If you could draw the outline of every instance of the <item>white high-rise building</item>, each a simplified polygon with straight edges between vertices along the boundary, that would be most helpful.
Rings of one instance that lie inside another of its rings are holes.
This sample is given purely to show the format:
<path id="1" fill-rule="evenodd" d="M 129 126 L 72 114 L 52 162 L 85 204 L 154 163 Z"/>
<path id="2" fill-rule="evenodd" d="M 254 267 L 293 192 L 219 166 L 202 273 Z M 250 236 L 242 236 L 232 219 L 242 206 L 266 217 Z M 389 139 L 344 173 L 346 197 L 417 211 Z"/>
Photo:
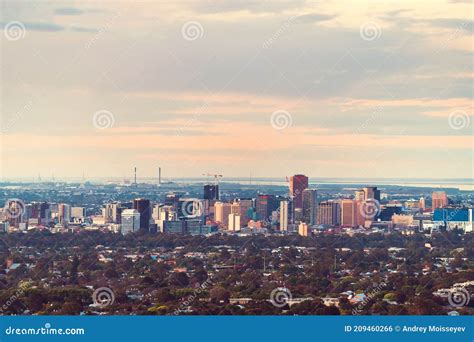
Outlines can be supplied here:
<path id="1" fill-rule="evenodd" d="M 240 231 L 241 229 L 241 219 L 240 215 L 235 213 L 232 213 L 228 215 L 228 230 L 233 231 Z"/>
<path id="2" fill-rule="evenodd" d="M 82 219 L 85 217 L 85 208 L 83 207 L 72 207 L 71 210 L 71 218 L 75 218 Z"/>
<path id="3" fill-rule="evenodd" d="M 60 224 L 67 226 L 69 223 L 71 219 L 71 205 L 62 203 L 58 205 L 58 220 Z"/>
<path id="4" fill-rule="evenodd" d="M 288 215 L 289 209 L 288 211 L 289 202 L 285 200 L 286 201 L 280 201 L 280 230 L 283 231 L 288 231 Z"/>
<path id="5" fill-rule="evenodd" d="M 125 235 L 132 232 L 138 231 L 140 228 L 140 213 L 135 209 L 127 209 L 122 211 L 121 216 L 121 231 L 123 235 Z"/>

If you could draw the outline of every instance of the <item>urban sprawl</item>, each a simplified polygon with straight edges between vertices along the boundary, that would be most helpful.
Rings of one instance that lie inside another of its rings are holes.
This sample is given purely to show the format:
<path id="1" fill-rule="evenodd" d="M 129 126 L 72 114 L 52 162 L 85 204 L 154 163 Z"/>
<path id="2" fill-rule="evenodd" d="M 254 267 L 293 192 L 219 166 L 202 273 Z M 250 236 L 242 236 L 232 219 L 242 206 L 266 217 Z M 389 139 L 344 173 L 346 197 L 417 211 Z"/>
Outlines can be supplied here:
<path id="1" fill-rule="evenodd" d="M 473 208 L 472 192 L 453 188 L 439 189 L 390 185 L 374 186 L 343 184 L 315 184 L 302 174 L 286 177 L 286 185 L 223 182 L 222 175 L 208 174 L 215 179 L 197 182 L 142 182 L 135 182 L 76 183 L 56 182 L 0 183 L 0 191 L 5 204 L 0 214 L 1 254 L 4 261 L 0 276 L 0 308 L 4 314 L 255 314 L 388 314 L 473 314 L 470 298 L 474 287 Z"/>

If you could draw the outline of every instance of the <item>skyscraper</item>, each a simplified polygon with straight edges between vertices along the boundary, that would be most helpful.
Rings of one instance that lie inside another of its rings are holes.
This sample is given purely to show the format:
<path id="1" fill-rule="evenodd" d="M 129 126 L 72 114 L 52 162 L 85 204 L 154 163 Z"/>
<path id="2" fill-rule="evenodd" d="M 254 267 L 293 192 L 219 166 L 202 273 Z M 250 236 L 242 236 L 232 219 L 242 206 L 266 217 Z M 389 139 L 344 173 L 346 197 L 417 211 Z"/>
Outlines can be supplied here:
<path id="1" fill-rule="evenodd" d="M 344 199 L 340 200 L 340 223 L 342 227 L 353 227 L 357 225 L 357 201 L 350 199 Z"/>
<path id="2" fill-rule="evenodd" d="M 121 216 L 121 233 L 124 235 L 134 232 L 138 231 L 141 227 L 140 222 L 141 224 L 141 220 L 140 213 L 135 209 L 126 209 L 122 211 Z"/>
<path id="3" fill-rule="evenodd" d="M 293 198 L 294 206 L 297 209 L 302 209 L 302 193 L 304 189 L 308 188 L 308 179 L 309 178 L 304 175 L 295 175 L 290 177 L 289 186 L 289 195 Z"/>
<path id="4" fill-rule="evenodd" d="M 422 211 L 426 209 L 426 204 L 424 196 L 423 198 L 422 196 L 419 200 L 419 207 L 421 211 Z"/>
<path id="5" fill-rule="evenodd" d="M 133 200 L 133 203 L 132 208 L 138 211 L 140 215 L 140 229 L 144 230 L 145 232 L 149 232 L 149 227 L 151 216 L 151 211 L 150 200 L 142 198 L 138 198 L 138 199 Z"/>
<path id="6" fill-rule="evenodd" d="M 365 187 L 361 190 L 363 191 L 365 196 L 364 200 L 374 199 L 379 202 L 380 202 L 380 190 L 377 189 L 377 187 Z"/>
<path id="7" fill-rule="evenodd" d="M 339 210 L 340 210 L 338 202 L 330 200 L 326 201 L 321 201 L 318 206 L 317 223 L 323 225 L 335 226 L 339 225 L 339 216 L 340 218 Z"/>
<path id="8" fill-rule="evenodd" d="M 58 217 L 59 223 L 63 225 L 63 226 L 67 226 L 69 224 L 71 217 L 71 206 L 67 204 L 62 203 L 58 205 Z"/>
<path id="9" fill-rule="evenodd" d="M 447 206 L 448 204 L 448 199 L 445 191 L 436 191 L 432 193 L 432 208 L 434 209 L 443 208 Z"/>
<path id="10" fill-rule="evenodd" d="M 121 221 L 121 214 L 122 208 L 120 203 L 116 202 L 112 203 L 107 203 L 104 208 L 103 211 L 104 222 L 109 223 L 111 222 L 114 223 L 120 223 Z"/>
<path id="11" fill-rule="evenodd" d="M 317 190 L 313 189 L 304 189 L 302 195 L 302 214 L 304 222 L 311 226 L 317 224 Z"/>
<path id="12" fill-rule="evenodd" d="M 249 217 L 249 209 L 253 207 L 253 203 L 251 199 L 238 199 L 240 200 L 235 200 L 232 204 L 231 209 L 231 213 L 232 213 L 240 215 L 241 225 L 245 226 L 248 222 L 250 218 Z"/>
<path id="13" fill-rule="evenodd" d="M 204 184 L 204 189 L 203 198 L 209 200 L 219 200 L 219 186 L 216 184 L 206 184 L 205 186 Z"/>
<path id="14" fill-rule="evenodd" d="M 272 195 L 258 195 L 257 199 L 256 200 L 256 209 L 257 219 L 260 220 L 265 220 L 270 221 L 272 218 L 272 212 L 278 209 L 279 205 L 279 201 L 277 201 L 276 197 Z"/>
<path id="15" fill-rule="evenodd" d="M 228 227 L 228 221 L 229 215 L 231 212 L 231 203 L 217 202 L 214 205 L 214 214 L 215 222 L 222 224 L 224 227 Z"/>
<path id="16" fill-rule="evenodd" d="M 285 200 L 280 202 L 280 230 L 283 231 L 288 231 L 288 227 L 289 211 L 289 201 Z"/>
<path id="17" fill-rule="evenodd" d="M 241 227 L 241 218 L 239 214 L 232 213 L 228 215 L 228 230 L 233 231 L 240 231 Z"/>

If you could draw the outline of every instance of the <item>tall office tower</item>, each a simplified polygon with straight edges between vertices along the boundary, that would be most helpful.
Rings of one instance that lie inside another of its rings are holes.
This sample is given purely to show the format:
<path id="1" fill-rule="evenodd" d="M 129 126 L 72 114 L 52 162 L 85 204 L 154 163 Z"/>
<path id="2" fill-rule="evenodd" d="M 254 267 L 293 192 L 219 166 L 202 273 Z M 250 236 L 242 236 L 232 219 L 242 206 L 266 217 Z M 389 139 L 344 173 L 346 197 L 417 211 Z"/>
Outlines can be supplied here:
<path id="1" fill-rule="evenodd" d="M 216 222 L 221 224 L 225 227 L 228 227 L 228 222 L 229 214 L 231 213 L 231 209 L 232 207 L 230 203 L 218 202 L 217 201 L 214 205 L 214 210 L 215 220 Z"/>
<path id="2" fill-rule="evenodd" d="M 43 202 L 40 206 L 40 223 L 44 225 L 48 224 L 50 220 L 51 216 L 51 211 L 48 203 L 47 202 Z"/>
<path id="3" fill-rule="evenodd" d="M 121 216 L 121 233 L 124 235 L 134 232 L 138 231 L 141 227 L 141 216 L 137 209 L 126 209 L 122 211 Z"/>
<path id="4" fill-rule="evenodd" d="M 59 223 L 63 225 L 63 226 L 67 226 L 69 223 L 71 219 L 71 209 L 70 205 L 62 203 L 58 205 L 58 217 Z"/>
<path id="5" fill-rule="evenodd" d="M 241 225 L 244 226 L 248 223 L 250 218 L 249 215 L 249 209 L 253 207 L 253 201 L 250 199 L 238 199 L 233 202 L 231 208 L 231 213 L 232 213 L 240 215 Z"/>
<path id="6" fill-rule="evenodd" d="M 308 236 L 310 235 L 310 231 L 309 227 L 307 223 L 301 222 L 298 227 L 298 234 L 301 236 Z"/>
<path id="7" fill-rule="evenodd" d="M 103 210 L 103 214 L 104 220 L 106 223 L 120 223 L 121 221 L 121 214 L 122 208 L 120 203 L 115 202 L 113 203 L 107 203 L 104 208 Z"/>
<path id="8" fill-rule="evenodd" d="M 280 201 L 280 230 L 283 231 L 288 231 L 289 217 L 289 201 L 287 200 L 282 200 L 284 201 Z"/>
<path id="9" fill-rule="evenodd" d="M 256 200 L 256 210 L 257 218 L 258 220 L 262 220 L 271 221 L 272 219 L 272 215 L 273 211 L 277 210 L 279 206 L 279 202 L 274 195 L 258 195 L 257 199 Z"/>
<path id="10" fill-rule="evenodd" d="M 40 223 L 41 217 L 41 203 L 39 202 L 32 202 L 31 205 L 31 210 L 30 217 L 28 218 L 33 218 L 38 220 L 38 223 Z"/>
<path id="11" fill-rule="evenodd" d="M 239 214 L 231 213 L 228 216 L 228 230 L 233 231 L 240 231 L 241 227 L 241 218 Z"/>
<path id="12" fill-rule="evenodd" d="M 335 201 L 329 200 L 320 202 L 318 206 L 317 223 L 323 225 L 335 226 L 339 225 L 339 220 L 340 214 L 339 203 Z"/>
<path id="13" fill-rule="evenodd" d="M 419 207 L 421 211 L 425 210 L 426 208 L 426 202 L 424 197 L 421 197 L 419 200 Z"/>
<path id="14" fill-rule="evenodd" d="M 165 205 L 156 205 L 153 211 L 153 218 L 158 227 L 161 232 L 163 232 L 164 224 L 165 221 L 176 221 L 178 220 L 178 216 L 176 212 L 175 213 L 174 208 L 173 206 Z"/>
<path id="15" fill-rule="evenodd" d="M 357 224 L 357 201 L 350 199 L 344 199 L 340 200 L 340 225 L 343 227 L 355 227 Z"/>
<path id="16" fill-rule="evenodd" d="M 302 193 L 304 189 L 308 188 L 308 179 L 309 178 L 304 175 L 295 175 L 290 177 L 289 188 L 289 195 L 293 198 L 294 206 L 295 209 L 302 209 Z"/>
<path id="17" fill-rule="evenodd" d="M 138 211 L 140 215 L 140 229 L 144 230 L 145 232 L 149 232 L 149 227 L 151 216 L 151 211 L 150 200 L 141 198 L 138 198 L 133 200 L 132 209 L 134 209 Z"/>
<path id="18" fill-rule="evenodd" d="M 84 219 L 85 215 L 85 208 L 83 207 L 71 207 L 71 218 L 74 219 Z"/>
<path id="19" fill-rule="evenodd" d="M 436 191 L 432 193 L 432 208 L 434 209 L 443 208 L 447 206 L 448 204 L 448 199 L 445 191 Z"/>
<path id="20" fill-rule="evenodd" d="M 207 200 L 219 200 L 219 186 L 216 184 L 206 184 L 205 186 L 204 184 L 204 189 L 203 198 Z"/>
<path id="21" fill-rule="evenodd" d="M 377 187 L 365 187 L 361 190 L 364 192 L 365 198 L 364 198 L 365 200 L 374 199 L 379 202 L 380 202 L 380 190 L 377 189 Z"/>
<path id="22" fill-rule="evenodd" d="M 313 189 L 304 189 L 302 195 L 302 213 L 304 222 L 311 226 L 316 225 L 317 221 L 317 190 Z"/>
<path id="23" fill-rule="evenodd" d="M 173 206 L 175 211 L 179 210 L 178 209 L 179 199 L 180 195 L 172 192 L 166 194 L 164 202 L 165 205 L 169 205 Z"/>

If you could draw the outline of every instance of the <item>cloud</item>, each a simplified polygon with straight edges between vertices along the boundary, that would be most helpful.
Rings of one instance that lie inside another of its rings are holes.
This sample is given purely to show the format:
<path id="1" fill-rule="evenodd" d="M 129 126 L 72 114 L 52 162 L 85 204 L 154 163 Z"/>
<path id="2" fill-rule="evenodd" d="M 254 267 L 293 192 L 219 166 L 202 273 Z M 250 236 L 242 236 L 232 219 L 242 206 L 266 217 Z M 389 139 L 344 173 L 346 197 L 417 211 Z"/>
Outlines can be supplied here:
<path id="1" fill-rule="evenodd" d="M 435 19 L 429 19 L 425 21 L 436 27 L 447 28 L 470 34 L 474 33 L 474 21 L 466 19 L 448 18 L 439 18 Z"/>
<path id="2" fill-rule="evenodd" d="M 217 0 L 213 1 L 195 2 L 191 6 L 194 11 L 202 13 L 218 13 L 233 12 L 246 11 L 252 13 L 279 13 L 287 10 L 301 8 L 307 2 L 303 0 L 289 0 L 271 1 L 243 0 L 239 1 L 231 0 Z"/>
<path id="3" fill-rule="evenodd" d="M 52 23 L 40 22 L 22 22 L 23 26 L 24 25 L 26 30 L 34 31 L 49 32 L 53 32 L 62 31 L 66 28 L 64 26 Z M 0 23 L 0 27 L 4 28 L 8 23 L 2 23 L 4 22 Z"/>
<path id="4" fill-rule="evenodd" d="M 69 27 L 70 31 L 77 32 L 91 33 L 95 33 L 99 32 L 99 30 L 92 28 L 78 26 L 72 25 Z"/>
<path id="5" fill-rule="evenodd" d="M 54 11 L 55 14 L 58 15 L 70 16 L 73 15 L 80 15 L 84 13 L 84 11 L 78 8 L 70 7 L 62 7 L 64 8 L 59 8 Z"/>
<path id="6" fill-rule="evenodd" d="M 330 15 L 315 13 L 309 13 L 311 14 L 307 14 L 299 16 L 295 18 L 295 22 L 306 23 L 315 23 L 319 22 L 328 21 L 336 17 L 335 15 Z"/>

